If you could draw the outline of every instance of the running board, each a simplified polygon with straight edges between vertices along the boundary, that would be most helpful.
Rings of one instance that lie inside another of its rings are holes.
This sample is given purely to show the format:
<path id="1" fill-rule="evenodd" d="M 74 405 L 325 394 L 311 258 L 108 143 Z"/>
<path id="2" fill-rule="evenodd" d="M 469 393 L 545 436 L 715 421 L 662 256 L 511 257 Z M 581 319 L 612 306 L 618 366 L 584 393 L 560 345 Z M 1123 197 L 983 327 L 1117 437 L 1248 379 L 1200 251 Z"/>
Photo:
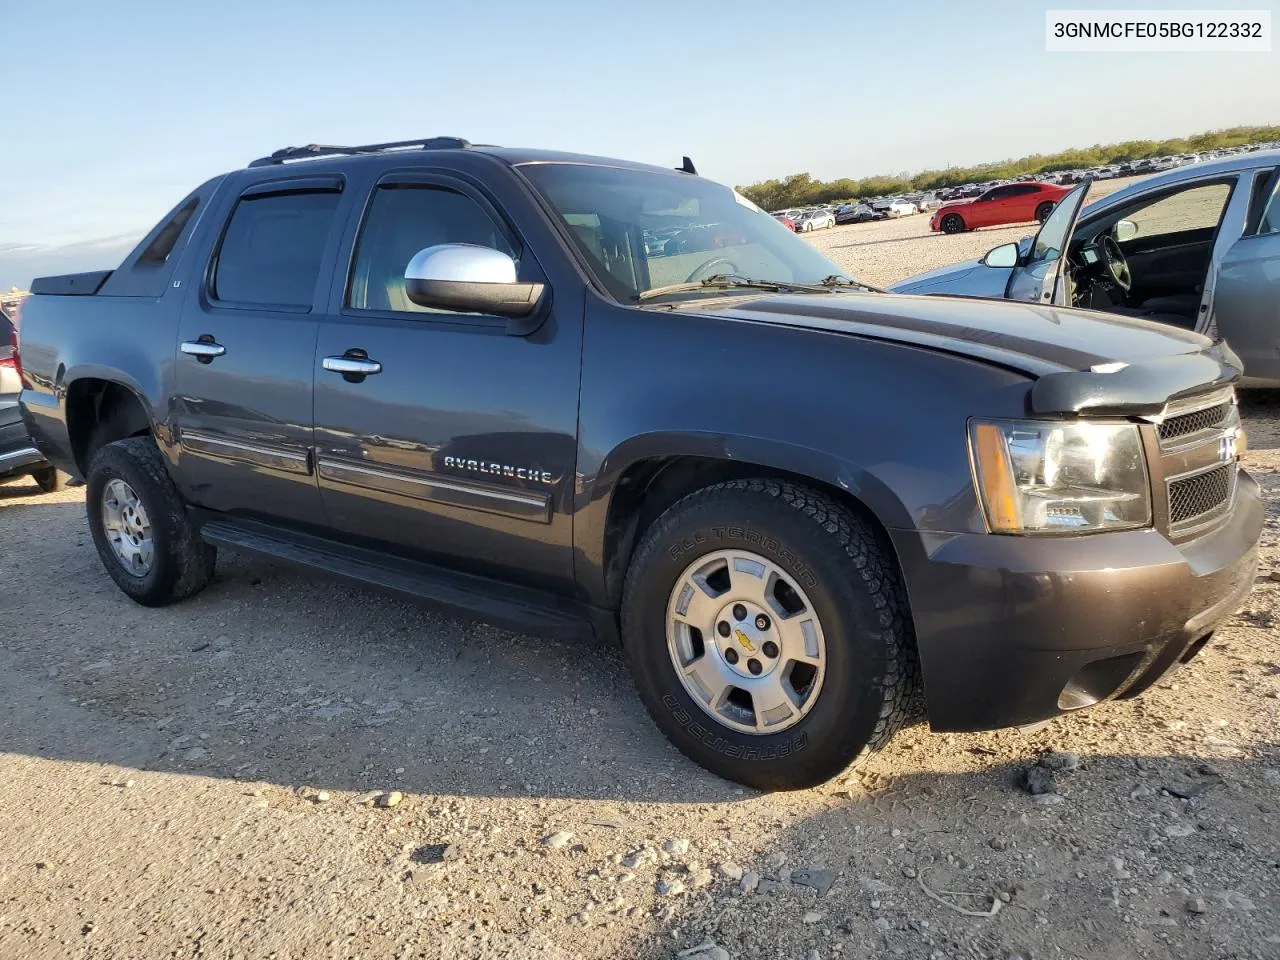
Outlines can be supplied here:
<path id="1" fill-rule="evenodd" d="M 556 639 L 576 639 L 598 635 L 592 624 L 596 611 L 548 593 L 331 541 L 320 537 L 283 530 L 254 521 L 217 519 L 205 522 L 200 529 L 201 537 L 210 544 L 249 552 L 418 600 L 447 612 L 480 619 L 511 630 Z"/>

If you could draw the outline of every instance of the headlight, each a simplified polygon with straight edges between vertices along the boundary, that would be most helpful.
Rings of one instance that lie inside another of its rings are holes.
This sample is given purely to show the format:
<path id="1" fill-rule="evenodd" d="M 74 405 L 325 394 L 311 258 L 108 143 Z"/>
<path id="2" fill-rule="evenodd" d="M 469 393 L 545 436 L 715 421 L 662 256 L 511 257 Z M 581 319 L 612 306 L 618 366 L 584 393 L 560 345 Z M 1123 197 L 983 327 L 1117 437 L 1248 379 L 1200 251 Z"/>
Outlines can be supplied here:
<path id="1" fill-rule="evenodd" d="M 1085 533 L 1143 527 L 1151 523 L 1150 493 L 1141 439 L 1137 425 L 1039 421 L 975 420 L 970 422 L 970 447 L 979 493 L 990 531 L 1001 533 L 1034 534 Z"/>

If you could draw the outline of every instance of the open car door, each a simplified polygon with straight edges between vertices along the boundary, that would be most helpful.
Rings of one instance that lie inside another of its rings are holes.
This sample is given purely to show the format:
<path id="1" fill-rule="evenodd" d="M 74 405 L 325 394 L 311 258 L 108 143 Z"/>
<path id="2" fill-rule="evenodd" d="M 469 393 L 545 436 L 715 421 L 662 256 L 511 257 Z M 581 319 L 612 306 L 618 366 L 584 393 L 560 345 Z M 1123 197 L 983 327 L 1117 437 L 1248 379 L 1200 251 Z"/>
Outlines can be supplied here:
<path id="1" fill-rule="evenodd" d="M 1005 293 L 1005 299 L 1067 305 L 1067 291 L 1062 264 L 1076 225 L 1079 213 L 1092 182 L 1092 178 L 1085 178 L 1060 201 L 1035 236 L 1026 254 L 1021 258 L 1010 276 Z"/>

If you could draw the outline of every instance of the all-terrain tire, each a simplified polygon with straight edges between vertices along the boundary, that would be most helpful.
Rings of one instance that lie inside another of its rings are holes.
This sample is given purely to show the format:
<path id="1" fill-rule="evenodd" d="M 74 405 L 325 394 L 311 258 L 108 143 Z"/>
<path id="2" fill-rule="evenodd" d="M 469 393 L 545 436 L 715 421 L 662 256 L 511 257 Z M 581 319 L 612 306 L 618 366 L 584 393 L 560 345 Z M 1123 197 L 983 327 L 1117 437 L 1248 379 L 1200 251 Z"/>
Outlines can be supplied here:
<path id="1" fill-rule="evenodd" d="M 148 606 L 162 606 L 197 593 L 213 578 L 217 550 L 200 538 L 168 473 L 162 456 L 151 437 L 137 436 L 106 444 L 94 453 L 86 479 L 86 501 L 89 526 L 103 565 L 122 591 L 138 603 Z M 104 489 L 113 478 L 123 480 L 135 491 L 149 518 L 154 548 L 150 569 L 142 576 L 135 575 L 118 560 L 105 531 L 102 506 Z"/>
<path id="2" fill-rule="evenodd" d="M 665 511 L 647 530 L 627 572 L 622 605 L 623 651 L 645 707 L 666 736 L 691 759 L 721 776 L 759 789 L 798 789 L 824 782 L 885 744 L 913 712 L 918 670 L 912 623 L 896 560 L 869 522 L 810 487 L 768 479 L 720 483 L 688 495 Z M 699 557 L 726 549 L 749 550 L 779 567 L 807 592 L 826 639 L 826 675 L 811 709 L 795 725 L 774 734 L 741 732 L 712 718 L 686 691 L 668 650 L 666 617 L 671 593 L 684 570 Z"/>
<path id="3" fill-rule="evenodd" d="M 52 493 L 64 490 L 70 477 L 53 467 L 46 467 L 32 472 L 31 477 L 43 493 Z"/>

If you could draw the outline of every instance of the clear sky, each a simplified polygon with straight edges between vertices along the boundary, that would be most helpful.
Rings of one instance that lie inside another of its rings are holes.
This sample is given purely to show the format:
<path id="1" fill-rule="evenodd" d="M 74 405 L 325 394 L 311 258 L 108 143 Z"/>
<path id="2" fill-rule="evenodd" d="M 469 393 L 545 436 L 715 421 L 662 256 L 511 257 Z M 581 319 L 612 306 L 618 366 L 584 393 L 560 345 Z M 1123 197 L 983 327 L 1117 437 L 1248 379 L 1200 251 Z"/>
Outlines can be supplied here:
<path id="1" fill-rule="evenodd" d="M 580 0 L 220 0 L 211 4 L 172 0 L 0 0 L 4 142 L 0 155 L 0 289 L 26 284 L 33 274 L 109 266 L 178 199 L 203 179 L 288 144 L 361 143 L 446 134 L 481 142 L 575 150 L 672 165 L 689 153 L 702 174 L 736 185 L 802 171 L 827 179 L 968 163 L 1121 139 L 1172 136 L 1243 123 L 1280 123 L 1280 54 L 1051 54 L 1044 51 L 1044 4 L 1022 0 L 767 0 L 634 0 L 614 4 Z M 1211 0 L 1114 3 L 1092 0 L 1054 7 L 1213 7 Z M 1223 6 L 1263 8 L 1275 0 L 1236 0 Z"/>

